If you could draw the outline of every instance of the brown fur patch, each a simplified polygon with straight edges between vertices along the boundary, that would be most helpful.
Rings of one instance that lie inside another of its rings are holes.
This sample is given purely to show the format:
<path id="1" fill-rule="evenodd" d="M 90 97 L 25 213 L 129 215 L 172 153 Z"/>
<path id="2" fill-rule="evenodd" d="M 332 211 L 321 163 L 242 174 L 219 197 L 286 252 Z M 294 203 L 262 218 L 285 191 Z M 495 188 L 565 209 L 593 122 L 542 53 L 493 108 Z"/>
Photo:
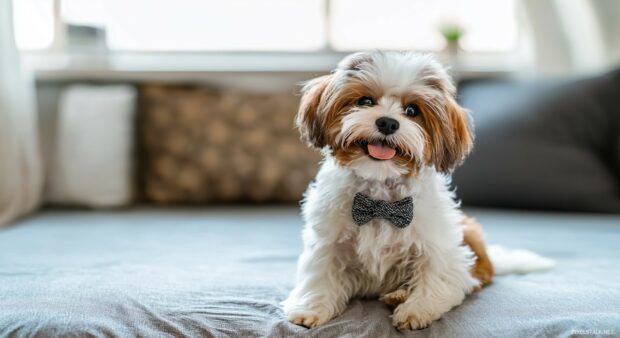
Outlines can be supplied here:
<path id="1" fill-rule="evenodd" d="M 473 145 L 473 137 L 470 130 L 469 118 L 467 112 L 457 104 L 455 100 L 448 94 L 446 93 L 442 103 L 425 103 L 419 106 L 423 112 L 422 124 L 428 135 L 430 141 L 425 154 L 427 163 L 435 166 L 438 171 L 443 172 L 449 172 L 455 168 L 469 153 Z M 438 106 L 444 110 L 443 114 L 435 112 Z"/>
<path id="2" fill-rule="evenodd" d="M 355 159 L 365 155 L 363 149 L 355 142 L 360 140 L 351 140 L 346 144 L 341 144 L 336 142 L 337 136 L 341 131 L 343 118 L 357 105 L 358 100 L 362 97 L 369 97 L 376 99 L 383 94 L 381 88 L 365 82 L 359 79 L 353 77 L 348 80 L 338 88 L 327 88 L 322 102 L 319 107 L 320 113 L 324 115 L 325 143 L 332 149 L 332 153 L 336 161 L 342 165 L 346 165 Z"/>
<path id="3" fill-rule="evenodd" d="M 296 118 L 296 124 L 300 132 L 302 140 L 314 147 L 319 148 L 323 147 L 325 144 L 323 130 L 323 120 L 319 117 L 318 108 L 321 102 L 321 97 L 330 82 L 332 75 L 326 75 L 314 79 L 306 83 L 302 91 L 303 94 L 301 100 L 299 109 Z"/>
<path id="4" fill-rule="evenodd" d="M 381 297 L 380 300 L 390 306 L 395 307 L 402 303 L 406 301 L 406 300 L 409 296 L 409 294 L 406 290 L 402 289 L 398 289 Z"/>
<path id="5" fill-rule="evenodd" d="M 488 285 L 491 282 L 494 275 L 494 268 L 487 254 L 482 227 L 474 218 L 465 217 L 461 222 L 464 234 L 464 243 L 469 246 L 476 256 L 476 260 L 471 272 L 472 276 L 480 281 L 482 286 Z"/>

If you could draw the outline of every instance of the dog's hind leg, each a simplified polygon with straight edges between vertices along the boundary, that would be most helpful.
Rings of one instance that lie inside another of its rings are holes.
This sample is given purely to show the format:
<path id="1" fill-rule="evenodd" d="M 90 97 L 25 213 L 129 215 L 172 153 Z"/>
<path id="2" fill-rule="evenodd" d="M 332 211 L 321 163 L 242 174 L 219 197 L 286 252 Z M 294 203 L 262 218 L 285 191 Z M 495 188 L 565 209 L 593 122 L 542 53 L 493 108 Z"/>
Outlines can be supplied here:
<path id="1" fill-rule="evenodd" d="M 471 272 L 472 276 L 480 281 L 481 287 L 485 286 L 491 282 L 494 275 L 494 268 L 488 256 L 484 239 L 484 235 L 482 230 L 482 226 L 474 219 L 466 216 L 461 222 L 464 234 L 464 243 L 473 251 L 476 256 L 476 260 Z"/>

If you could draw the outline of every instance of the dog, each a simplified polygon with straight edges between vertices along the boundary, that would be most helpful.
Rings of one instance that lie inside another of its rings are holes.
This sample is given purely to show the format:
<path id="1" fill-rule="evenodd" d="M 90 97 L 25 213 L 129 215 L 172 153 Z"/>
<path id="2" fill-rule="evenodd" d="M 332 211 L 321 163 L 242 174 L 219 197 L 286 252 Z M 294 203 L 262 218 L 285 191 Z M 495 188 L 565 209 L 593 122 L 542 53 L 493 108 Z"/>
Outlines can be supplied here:
<path id="1" fill-rule="evenodd" d="M 296 286 L 282 303 L 285 315 L 290 322 L 310 328 L 321 325 L 341 314 L 351 297 L 378 298 L 395 308 L 392 317 L 393 325 L 401 330 L 425 328 L 452 308 L 461 304 L 466 296 L 492 280 L 493 266 L 487 256 L 481 226 L 461 212 L 450 185 L 450 174 L 472 150 L 473 138 L 470 116 L 455 100 L 455 87 L 445 68 L 430 55 L 407 52 L 374 52 L 356 53 L 344 58 L 330 74 L 309 81 L 304 85 L 296 123 L 302 139 L 312 147 L 321 150 L 324 158 L 316 178 L 305 193 L 302 205 L 304 250 L 298 261 Z"/>

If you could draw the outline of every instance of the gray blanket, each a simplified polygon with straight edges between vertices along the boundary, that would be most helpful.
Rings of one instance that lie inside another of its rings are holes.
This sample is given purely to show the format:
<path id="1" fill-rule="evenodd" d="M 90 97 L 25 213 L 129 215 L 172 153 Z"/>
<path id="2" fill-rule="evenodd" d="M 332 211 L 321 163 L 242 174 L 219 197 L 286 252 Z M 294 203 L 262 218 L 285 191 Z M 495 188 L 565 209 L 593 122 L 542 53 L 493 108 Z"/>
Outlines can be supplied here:
<path id="1" fill-rule="evenodd" d="M 620 337 L 620 216 L 525 213 L 472 210 L 485 227 L 489 242 L 533 250 L 558 261 L 558 265 L 552 272 L 498 277 L 491 286 L 472 296 L 427 329 L 401 333 L 391 326 L 389 309 L 379 301 L 354 299 L 342 315 L 321 327 L 310 330 L 287 323 L 278 305 L 293 285 L 296 259 L 301 249 L 301 221 L 295 208 L 248 208 L 242 209 L 104 212 L 44 212 L 0 232 L 0 336 L 18 337 L 35 336 L 87 336 L 148 337 L 171 336 L 287 337 L 298 335 L 313 337 L 375 337 L 392 336 L 481 337 L 485 336 L 514 337 L 587 335 L 592 333 Z"/>

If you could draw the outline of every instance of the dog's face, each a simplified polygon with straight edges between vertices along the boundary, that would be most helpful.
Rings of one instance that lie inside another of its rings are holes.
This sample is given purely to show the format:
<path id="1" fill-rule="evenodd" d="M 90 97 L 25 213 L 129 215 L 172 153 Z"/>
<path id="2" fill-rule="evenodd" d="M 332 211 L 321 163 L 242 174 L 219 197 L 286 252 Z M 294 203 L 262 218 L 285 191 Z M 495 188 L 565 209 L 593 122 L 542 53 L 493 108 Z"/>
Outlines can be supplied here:
<path id="1" fill-rule="evenodd" d="M 434 166 L 439 172 L 450 172 L 469 152 L 473 144 L 468 115 L 454 100 L 454 87 L 444 68 L 429 56 L 410 53 L 390 53 L 374 52 L 353 54 L 345 58 L 331 74 L 311 80 L 303 87 L 303 95 L 297 118 L 297 123 L 303 139 L 316 148 L 325 148 L 340 165 L 348 166 L 365 178 L 383 179 L 406 175 L 415 175 L 422 166 Z"/>

